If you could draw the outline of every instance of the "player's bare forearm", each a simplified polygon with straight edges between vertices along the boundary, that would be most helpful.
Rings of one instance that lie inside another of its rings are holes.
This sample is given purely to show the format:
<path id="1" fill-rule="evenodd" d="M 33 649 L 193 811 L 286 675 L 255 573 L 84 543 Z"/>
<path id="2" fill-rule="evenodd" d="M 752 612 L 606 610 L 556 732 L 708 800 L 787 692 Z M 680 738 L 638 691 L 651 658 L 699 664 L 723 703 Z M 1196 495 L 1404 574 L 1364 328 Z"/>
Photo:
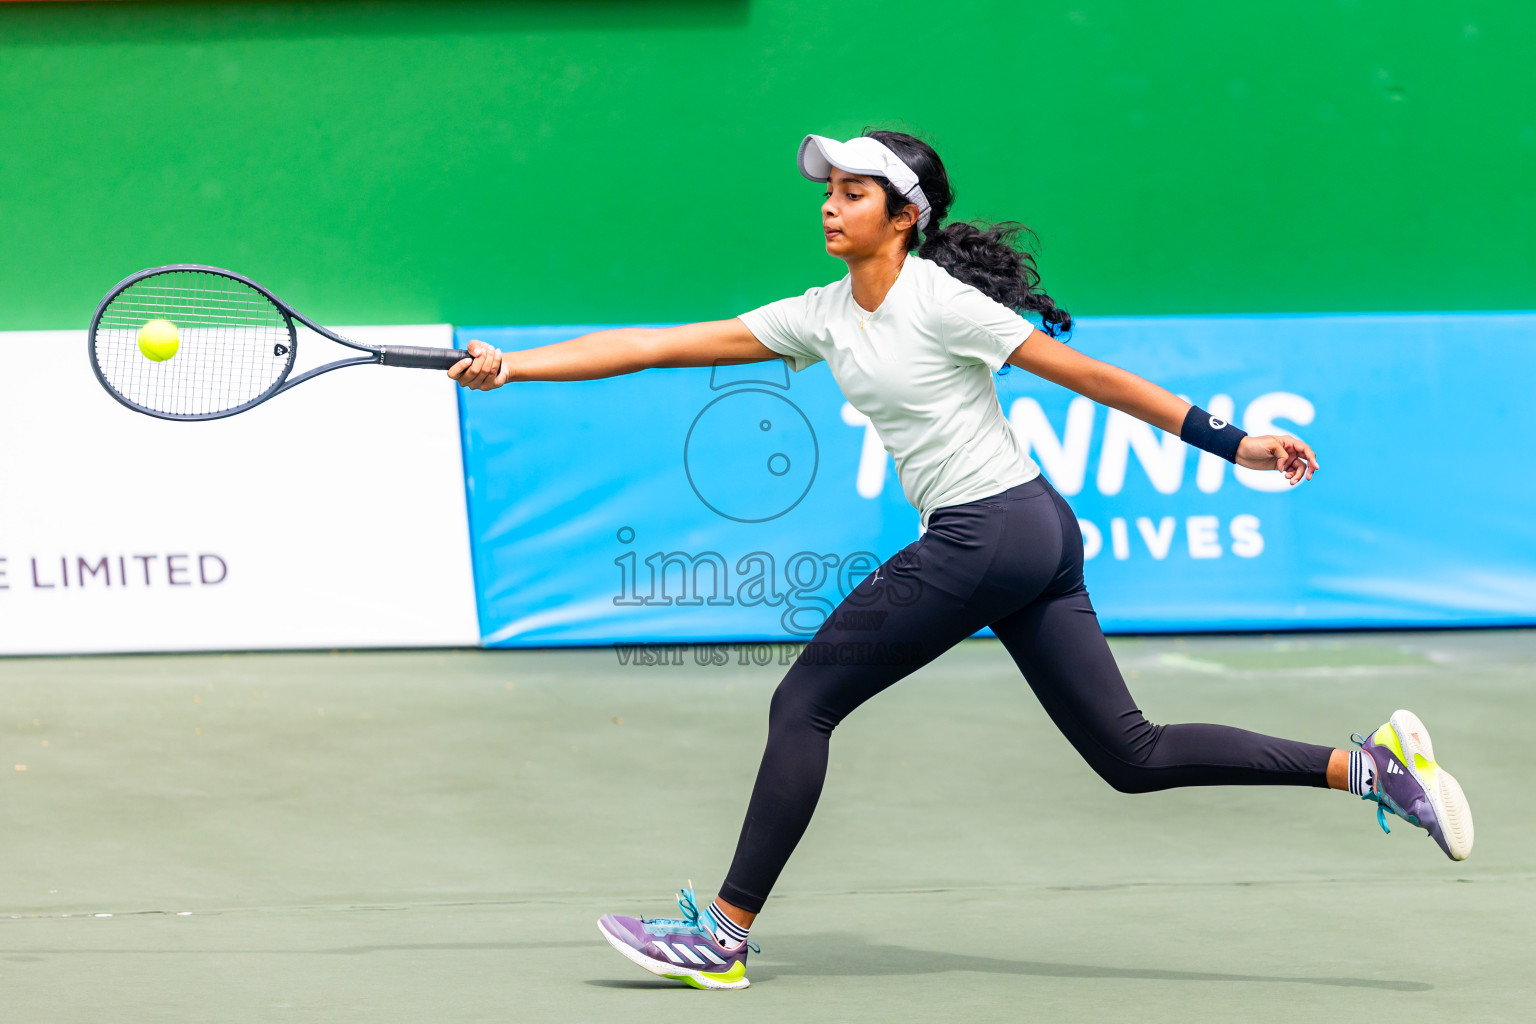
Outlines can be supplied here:
<path id="1" fill-rule="evenodd" d="M 606 378 L 653 368 L 697 366 L 762 361 L 778 355 L 761 344 L 738 318 L 661 328 L 622 328 L 600 331 L 539 348 L 503 353 L 481 341 L 471 341 L 468 347 L 471 357 L 449 371 L 449 375 L 467 387 L 486 391 L 513 381 L 573 381 Z"/>
<path id="2" fill-rule="evenodd" d="M 1111 408 L 1115 408 L 1173 434 L 1180 435 L 1191 404 L 1163 388 L 1121 368 L 1087 357 L 1036 329 L 1009 357 L 1009 362 Z M 1237 451 L 1235 463 L 1248 469 L 1272 469 L 1283 473 L 1292 485 L 1311 479 L 1318 466 L 1315 453 L 1306 443 L 1289 435 L 1243 436 Z"/>
<path id="3" fill-rule="evenodd" d="M 620 328 L 596 332 L 553 344 L 525 350 L 503 353 L 503 382 L 532 381 L 569 381 L 599 379 L 636 372 L 656 365 L 653 361 L 654 342 L 650 336 L 659 332 L 654 329 L 634 328 Z"/>
<path id="4" fill-rule="evenodd" d="M 1128 371 L 1085 355 L 1036 329 L 1011 355 L 1008 362 L 1102 404 L 1121 411 L 1174 434 L 1179 434 L 1190 404 L 1167 390 Z"/>

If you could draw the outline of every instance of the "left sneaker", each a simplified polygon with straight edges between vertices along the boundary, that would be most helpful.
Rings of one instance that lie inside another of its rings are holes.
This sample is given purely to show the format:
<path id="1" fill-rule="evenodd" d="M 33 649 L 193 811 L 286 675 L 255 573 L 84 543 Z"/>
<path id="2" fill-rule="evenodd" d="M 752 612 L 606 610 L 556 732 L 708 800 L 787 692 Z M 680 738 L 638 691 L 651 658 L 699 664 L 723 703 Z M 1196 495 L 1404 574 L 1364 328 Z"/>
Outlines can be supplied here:
<path id="1" fill-rule="evenodd" d="M 1429 734 L 1420 719 L 1410 711 L 1400 709 L 1368 739 L 1355 734 L 1352 739 L 1372 757 L 1377 771 L 1374 791 L 1362 797 L 1378 803 L 1377 819 L 1384 832 L 1389 832 L 1384 818 L 1388 811 L 1427 831 L 1452 861 L 1465 860 L 1473 848 L 1474 832 L 1471 812 L 1461 787 L 1453 777 L 1436 763 Z"/>
<path id="2" fill-rule="evenodd" d="M 750 986 L 744 970 L 748 949 L 756 951 L 754 943 L 744 942 L 734 949 L 727 949 L 717 941 L 698 908 L 691 887 L 679 891 L 679 906 L 685 915 L 683 919 L 647 919 L 607 914 L 598 919 L 598 929 L 611 945 L 628 959 L 651 973 L 701 989 L 738 989 Z"/>

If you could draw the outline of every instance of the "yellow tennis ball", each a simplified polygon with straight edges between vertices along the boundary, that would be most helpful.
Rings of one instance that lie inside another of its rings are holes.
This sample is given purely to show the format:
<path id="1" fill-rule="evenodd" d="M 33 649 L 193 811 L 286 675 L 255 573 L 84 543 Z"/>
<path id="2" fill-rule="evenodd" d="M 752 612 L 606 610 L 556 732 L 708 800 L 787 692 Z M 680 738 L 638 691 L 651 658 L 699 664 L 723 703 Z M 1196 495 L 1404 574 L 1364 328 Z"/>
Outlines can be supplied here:
<path id="1" fill-rule="evenodd" d="M 180 343 L 179 334 L 175 325 L 163 319 L 155 319 L 147 322 L 142 326 L 138 334 L 138 345 L 142 354 L 151 361 L 161 362 L 169 359 L 176 355 Z"/>

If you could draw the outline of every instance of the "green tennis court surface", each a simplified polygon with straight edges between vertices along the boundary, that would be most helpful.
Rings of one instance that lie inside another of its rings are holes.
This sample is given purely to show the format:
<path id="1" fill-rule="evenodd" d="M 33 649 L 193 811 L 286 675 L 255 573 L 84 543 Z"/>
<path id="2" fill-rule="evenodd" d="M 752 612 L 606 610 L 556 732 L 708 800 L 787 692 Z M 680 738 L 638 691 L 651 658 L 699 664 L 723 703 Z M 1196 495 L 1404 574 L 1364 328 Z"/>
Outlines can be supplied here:
<path id="1" fill-rule="evenodd" d="M 1111 1021 L 1314 1021 L 1362 1014 L 1398 1022 L 1527 1020 L 1536 896 L 1531 719 L 1536 710 L 1536 632 L 1461 632 L 1116 641 L 1116 654 L 1153 721 L 1211 720 L 1338 745 L 1405 705 L 1426 719 L 1441 761 L 1464 782 L 1477 819 L 1477 847 L 1470 861 L 1452 865 L 1422 832 L 1400 822 L 1384 837 L 1365 802 L 1316 790 L 1209 789 L 1124 797 L 1099 782 L 1058 736 L 995 641 L 969 641 L 854 714 L 834 736 L 832 772 L 817 817 L 759 924 L 746 992 L 697 992 L 651 978 L 608 949 L 593 925 L 603 911 L 675 916 L 671 893 L 691 878 L 707 900 L 727 866 L 766 729 L 766 706 L 782 667 L 622 666 L 612 650 L 87 658 L 0 661 L 3 826 L 0 830 L 0 977 L 5 1021 Z"/>

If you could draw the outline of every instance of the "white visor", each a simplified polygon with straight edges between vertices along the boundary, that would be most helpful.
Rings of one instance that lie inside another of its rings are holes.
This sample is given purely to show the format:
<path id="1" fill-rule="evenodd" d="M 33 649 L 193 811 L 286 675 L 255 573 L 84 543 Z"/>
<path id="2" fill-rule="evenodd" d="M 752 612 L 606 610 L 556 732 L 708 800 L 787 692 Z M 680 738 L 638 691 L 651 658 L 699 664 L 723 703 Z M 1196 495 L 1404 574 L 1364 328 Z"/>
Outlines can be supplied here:
<path id="1" fill-rule="evenodd" d="M 920 210 L 918 228 L 926 228 L 930 218 L 930 205 L 919 184 L 919 176 L 888 147 L 874 138 L 862 136 L 842 142 L 810 133 L 801 143 L 798 155 L 799 170 L 808 180 L 824 182 L 829 181 L 831 168 L 836 167 L 851 174 L 883 176 Z"/>

